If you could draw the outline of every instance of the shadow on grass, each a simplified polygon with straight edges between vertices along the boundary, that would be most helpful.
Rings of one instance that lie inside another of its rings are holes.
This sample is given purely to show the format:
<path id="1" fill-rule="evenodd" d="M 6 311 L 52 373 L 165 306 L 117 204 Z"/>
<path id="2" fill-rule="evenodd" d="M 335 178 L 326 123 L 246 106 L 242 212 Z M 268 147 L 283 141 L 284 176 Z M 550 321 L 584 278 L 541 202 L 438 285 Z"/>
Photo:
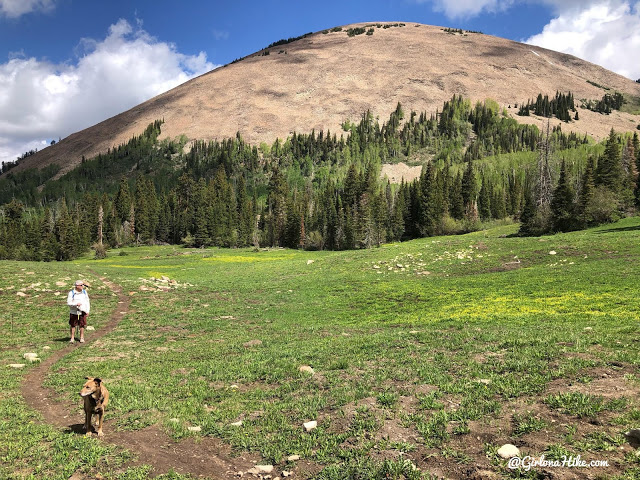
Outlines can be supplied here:
<path id="1" fill-rule="evenodd" d="M 630 231 L 640 231 L 640 225 L 636 225 L 638 226 L 626 227 L 610 228 L 608 229 L 595 231 L 594 233 L 598 234 L 609 233 L 625 232 Z"/>
<path id="2" fill-rule="evenodd" d="M 68 426 L 64 433 L 70 434 L 74 434 L 85 435 L 86 432 L 84 430 L 84 424 L 82 423 L 78 423 L 80 424 L 73 424 Z"/>
<path id="3" fill-rule="evenodd" d="M 68 336 L 64 336 L 66 337 L 55 338 L 57 339 L 52 339 L 52 341 L 65 343 L 69 343 L 70 337 Z M 77 341 L 76 342 L 77 344 Z"/>

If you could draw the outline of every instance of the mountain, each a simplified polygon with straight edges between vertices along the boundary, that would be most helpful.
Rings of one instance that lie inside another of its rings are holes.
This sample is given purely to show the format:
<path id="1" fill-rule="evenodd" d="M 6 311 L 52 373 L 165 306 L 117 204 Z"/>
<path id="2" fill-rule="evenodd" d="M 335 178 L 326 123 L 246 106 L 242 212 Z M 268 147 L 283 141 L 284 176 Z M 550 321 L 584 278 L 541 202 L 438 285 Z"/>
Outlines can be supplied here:
<path id="1" fill-rule="evenodd" d="M 553 97 L 556 92 L 571 92 L 579 105 L 581 99 L 598 101 L 607 93 L 620 92 L 636 102 L 640 96 L 640 84 L 576 57 L 480 33 L 462 32 L 419 24 L 363 23 L 314 33 L 267 48 L 196 78 L 122 113 L 74 134 L 22 161 L 15 171 L 33 167 L 41 168 L 54 162 L 63 167 L 59 175 L 79 164 L 83 156 L 88 158 L 127 141 L 157 119 L 164 119 L 161 138 L 173 138 L 184 134 L 190 139 L 222 139 L 239 134 L 253 145 L 285 138 L 293 131 L 307 133 L 313 129 L 340 132 L 344 120 L 357 121 L 366 110 L 385 120 L 400 101 L 406 111 L 433 113 L 455 94 L 477 101 L 492 98 L 516 116 L 515 105 L 535 98 L 540 93 Z M 617 131 L 633 130 L 640 121 L 638 116 L 617 110 L 607 116 L 579 108 L 579 120 L 562 125 L 563 131 L 573 131 L 603 139 L 612 127 Z M 544 124 L 545 118 L 517 116 L 519 122 Z"/>

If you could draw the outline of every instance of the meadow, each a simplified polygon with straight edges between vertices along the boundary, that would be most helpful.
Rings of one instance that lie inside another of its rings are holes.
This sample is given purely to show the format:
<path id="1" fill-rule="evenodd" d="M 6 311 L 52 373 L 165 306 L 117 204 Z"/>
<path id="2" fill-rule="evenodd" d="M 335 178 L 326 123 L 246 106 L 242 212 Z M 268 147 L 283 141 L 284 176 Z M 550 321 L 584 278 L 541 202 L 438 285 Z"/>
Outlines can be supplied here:
<path id="1" fill-rule="evenodd" d="M 84 257 L 69 263 L 0 262 L 0 301 L 2 329 L 0 349 L 0 478 L 33 479 L 140 479 L 155 475 L 176 480 L 205 474 L 212 478 L 258 478 L 246 472 L 256 464 L 273 466 L 272 479 L 290 473 L 293 478 L 344 479 L 525 478 L 640 478 L 640 457 L 623 433 L 640 426 L 640 217 L 593 229 L 538 238 L 515 238 L 518 225 L 499 225 L 467 235 L 427 238 L 360 251 L 312 252 L 281 249 L 192 249 L 169 246 L 141 247 L 109 251 L 106 260 Z M 85 437 L 72 427 L 84 420 L 78 393 L 86 375 L 102 377 L 111 394 L 103 439 Z M 24 361 L 25 352 L 36 352 L 43 362 L 52 355 L 61 356 L 39 379 L 69 416 L 54 426 L 24 400 L 24 379 L 38 364 Z M 92 311 L 86 345 L 69 346 L 65 297 L 75 278 L 85 278 L 91 286 Z M 511 468 L 496 452 L 506 442 L 520 447 L 521 455 L 554 460 L 579 456 L 583 461 L 607 461 L 608 466 Z M 173 467 L 142 453 L 139 438 L 145 438 L 146 448 L 170 458 L 172 444 L 213 452 L 208 461 L 183 459 Z M 122 294 L 132 301 L 114 330 L 100 334 L 120 307 Z M 227 461 L 224 467 L 213 460 L 217 451 Z M 316 421 L 317 427 L 307 432 L 302 423 Z M 105 280 L 121 286 L 120 298 Z M 23 369 L 7 366 L 25 362 Z"/>

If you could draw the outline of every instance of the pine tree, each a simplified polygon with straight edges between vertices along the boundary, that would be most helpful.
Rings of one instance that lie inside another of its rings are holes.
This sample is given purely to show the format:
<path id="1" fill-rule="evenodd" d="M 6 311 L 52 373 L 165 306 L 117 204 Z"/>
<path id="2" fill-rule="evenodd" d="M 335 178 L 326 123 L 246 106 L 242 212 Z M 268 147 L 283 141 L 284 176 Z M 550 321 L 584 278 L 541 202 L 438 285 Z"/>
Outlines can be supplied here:
<path id="1" fill-rule="evenodd" d="M 391 239 L 395 241 L 401 240 L 405 231 L 404 213 L 407 208 L 404 194 L 403 193 L 402 185 L 395 197 L 391 219 Z"/>
<path id="2" fill-rule="evenodd" d="M 137 242 L 136 233 L 136 217 L 135 206 L 133 202 L 131 202 L 130 207 L 127 228 L 128 226 L 127 234 L 128 242 Z"/>
<path id="3" fill-rule="evenodd" d="M 588 157 L 587 164 L 583 175 L 579 198 L 578 211 L 578 217 L 582 227 L 588 226 L 592 220 L 587 214 L 589 206 L 593 197 L 595 188 L 594 177 L 594 162 L 593 157 Z"/>
<path id="4" fill-rule="evenodd" d="M 57 260 L 70 260 L 76 257 L 76 228 L 69 214 L 65 199 L 63 197 L 58 205 L 58 214 L 55 226 L 56 237 L 57 237 L 59 248 L 56 257 Z"/>
<path id="5" fill-rule="evenodd" d="M 485 177 L 483 175 L 481 187 L 478 197 L 478 211 L 480 218 L 484 221 L 488 221 L 491 217 L 491 193 Z"/>
<path id="6" fill-rule="evenodd" d="M 461 193 L 465 210 L 465 215 L 470 212 L 475 208 L 477 195 L 477 187 L 475 175 L 471 159 L 469 160 L 462 178 L 462 189 Z"/>
<path id="7" fill-rule="evenodd" d="M 458 173 L 452 183 L 451 188 L 449 192 L 449 212 L 452 218 L 459 220 L 463 219 L 464 213 L 464 200 L 462 194 L 462 177 Z"/>
<path id="8" fill-rule="evenodd" d="M 200 178 L 198 182 L 194 186 L 191 198 L 193 205 L 193 222 L 191 227 L 191 231 L 193 236 L 193 246 L 198 247 L 203 247 L 211 244 L 210 225 L 210 201 L 207 190 L 207 186 L 204 178 Z"/>
<path id="9" fill-rule="evenodd" d="M 23 217 L 25 208 L 23 204 L 14 198 L 5 208 L 5 229 L 4 238 L 2 238 L 2 244 L 5 248 L 7 253 L 7 258 L 14 258 L 14 254 L 18 247 L 24 243 L 24 226 Z"/>
<path id="10" fill-rule="evenodd" d="M 238 220 L 238 246 L 243 247 L 250 246 L 254 221 L 253 208 L 252 203 L 247 194 L 245 177 L 241 175 L 238 180 L 236 192 L 237 202 L 236 200 Z"/>
<path id="11" fill-rule="evenodd" d="M 621 147 L 618 141 L 618 137 L 612 127 L 605 145 L 605 150 L 603 154 L 600 158 L 596 169 L 595 180 L 596 185 L 601 185 L 611 190 L 615 195 L 621 191 L 623 182 L 623 172 L 621 160 Z"/>
<path id="12" fill-rule="evenodd" d="M 526 192 L 524 204 L 520 218 L 520 222 L 521 222 L 518 234 L 522 236 L 530 236 L 536 234 L 535 223 L 536 211 L 537 207 L 535 199 L 531 192 Z"/>
<path id="13" fill-rule="evenodd" d="M 554 230 L 564 232 L 569 231 L 574 227 L 573 218 L 573 198 L 574 194 L 567 176 L 565 161 L 563 159 L 561 166 L 559 181 L 553 193 L 553 197 L 550 205 L 551 209 L 552 221 Z"/>
<path id="14" fill-rule="evenodd" d="M 102 206 L 102 205 L 99 206 L 98 217 L 98 223 L 97 242 L 99 246 L 103 246 L 103 228 L 104 210 Z"/>
<path id="15" fill-rule="evenodd" d="M 267 211 L 269 223 L 269 230 L 268 241 L 271 246 L 283 246 L 284 242 L 284 237 L 287 215 L 287 196 L 288 188 L 286 180 L 280 170 L 276 167 L 272 173 L 269 183 L 267 201 Z"/>
<path id="16" fill-rule="evenodd" d="M 495 188 L 494 193 L 491 199 L 491 214 L 492 218 L 497 219 L 504 219 L 507 215 L 505 199 L 504 191 L 500 188 Z"/>
<path id="17" fill-rule="evenodd" d="M 114 199 L 114 204 L 117 217 L 120 222 L 127 220 L 130 212 L 131 202 L 131 196 L 127 179 L 124 177 L 122 177 L 120 183 L 118 191 Z"/>
<path id="18" fill-rule="evenodd" d="M 417 229 L 421 236 L 431 236 L 435 234 L 438 221 L 435 210 L 435 192 L 436 188 L 435 181 L 435 175 L 433 162 L 429 162 L 423 169 L 419 183 L 417 220 Z"/>
<path id="19" fill-rule="evenodd" d="M 40 231 L 42 241 L 41 242 L 41 257 L 43 261 L 52 261 L 56 259 L 57 254 L 59 247 L 55 233 L 55 223 L 52 211 L 46 206 L 43 216 L 41 220 Z"/>
<path id="20" fill-rule="evenodd" d="M 349 168 L 344 183 L 342 196 L 343 206 L 353 208 L 358 200 L 361 193 L 361 184 L 360 177 L 357 171 L 355 163 L 352 163 Z"/>

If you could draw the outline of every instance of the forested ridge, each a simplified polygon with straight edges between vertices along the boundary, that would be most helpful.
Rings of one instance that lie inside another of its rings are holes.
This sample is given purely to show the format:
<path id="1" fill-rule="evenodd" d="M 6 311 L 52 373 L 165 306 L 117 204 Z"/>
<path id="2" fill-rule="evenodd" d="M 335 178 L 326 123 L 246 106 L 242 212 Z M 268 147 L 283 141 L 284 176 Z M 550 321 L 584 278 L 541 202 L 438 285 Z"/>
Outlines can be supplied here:
<path id="1" fill-rule="evenodd" d="M 521 234 L 538 234 L 579 228 L 613 220 L 639 206 L 638 170 L 640 162 L 638 136 L 618 135 L 613 130 L 605 143 L 597 146 L 584 137 L 563 133 L 559 124 L 542 132 L 535 126 L 518 124 L 490 100 L 475 105 L 456 95 L 434 114 L 405 112 L 400 104 L 383 124 L 368 110 L 356 124 L 345 120 L 342 132 L 295 133 L 270 145 L 248 145 L 240 135 L 221 141 L 158 140 L 163 122 L 159 120 L 125 144 L 84 162 L 77 168 L 55 181 L 56 168 L 7 173 L 0 181 L 0 258 L 43 260 L 68 260 L 94 246 L 99 257 L 107 247 L 158 242 L 195 246 L 254 247 L 282 247 L 316 249 L 344 249 L 367 248 L 386 242 L 443 234 L 460 233 L 481 228 L 483 222 L 506 219 L 521 220 Z M 394 186 L 380 176 L 381 164 L 402 161 L 424 165 L 419 180 Z"/>

